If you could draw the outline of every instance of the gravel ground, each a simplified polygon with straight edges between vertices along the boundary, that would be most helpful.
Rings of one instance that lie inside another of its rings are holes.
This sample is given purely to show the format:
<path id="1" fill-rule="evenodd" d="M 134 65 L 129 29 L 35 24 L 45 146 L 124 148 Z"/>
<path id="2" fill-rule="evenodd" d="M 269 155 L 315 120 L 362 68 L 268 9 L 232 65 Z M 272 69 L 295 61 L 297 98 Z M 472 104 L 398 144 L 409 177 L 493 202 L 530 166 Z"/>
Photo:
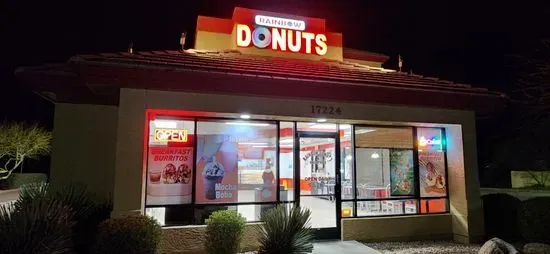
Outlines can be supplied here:
<path id="1" fill-rule="evenodd" d="M 465 245 L 447 241 L 422 241 L 418 242 L 390 242 L 368 243 L 364 243 L 368 246 L 374 249 L 379 251 L 384 254 L 421 254 L 425 253 L 442 254 L 477 254 L 481 246 L 482 245 Z"/>

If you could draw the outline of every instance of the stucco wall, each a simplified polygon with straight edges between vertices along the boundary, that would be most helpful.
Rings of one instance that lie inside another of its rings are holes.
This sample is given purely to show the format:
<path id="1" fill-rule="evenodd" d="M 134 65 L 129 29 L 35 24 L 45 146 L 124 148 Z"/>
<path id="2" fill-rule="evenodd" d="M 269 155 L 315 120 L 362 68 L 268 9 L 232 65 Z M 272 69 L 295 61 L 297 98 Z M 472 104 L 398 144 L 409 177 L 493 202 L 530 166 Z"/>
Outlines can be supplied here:
<path id="1" fill-rule="evenodd" d="M 447 145 L 448 181 L 451 214 L 453 215 L 453 233 L 455 241 L 467 243 L 472 242 L 479 242 L 483 240 L 484 230 L 483 213 L 482 202 L 480 196 L 477 163 L 476 136 L 475 124 L 471 123 L 460 126 L 450 126 L 445 128 L 446 132 Z"/>
<path id="2" fill-rule="evenodd" d="M 341 108 L 343 114 L 339 115 L 322 116 L 326 118 L 356 123 L 379 124 L 394 124 L 416 126 L 435 126 L 445 128 L 447 133 L 449 166 L 449 192 L 451 203 L 451 211 L 454 239 L 463 242 L 477 241 L 483 234 L 483 222 L 477 175 L 477 163 L 475 133 L 475 114 L 470 111 L 450 110 L 431 108 L 424 108 L 321 101 L 211 94 L 205 94 L 129 89 L 122 89 L 120 95 L 116 170 L 115 183 L 115 212 L 129 210 L 142 209 L 144 204 L 144 189 L 142 185 L 144 174 L 143 156 L 145 109 L 169 109 L 186 111 L 192 116 L 193 112 L 240 113 L 244 112 L 257 115 L 284 117 L 287 121 L 291 117 L 315 119 L 321 117 L 311 113 L 311 105 L 328 105 Z"/>
<path id="3" fill-rule="evenodd" d="M 437 214 L 435 215 L 409 216 L 391 217 L 365 218 L 351 218 L 342 220 L 342 240 L 376 241 L 387 240 L 403 241 L 420 240 L 439 240 L 452 238 L 452 216 L 448 214 Z"/>
<path id="4" fill-rule="evenodd" d="M 204 249 L 204 244 L 206 233 L 206 226 L 190 226 L 186 227 L 180 227 L 164 228 L 162 234 L 161 242 L 159 248 L 159 253 L 178 253 L 201 254 L 206 253 Z M 259 247 L 258 238 L 258 231 L 255 226 L 259 225 L 255 223 L 253 224 L 246 224 L 245 230 L 241 244 L 241 249 L 244 251 L 251 251 L 255 250 Z"/>
<path id="5" fill-rule="evenodd" d="M 59 103 L 55 105 L 53 150 L 51 162 L 50 179 L 51 183 L 86 183 L 91 190 L 109 197 L 112 196 L 114 185 L 115 161 L 117 136 L 116 132 L 118 109 L 114 106 L 71 104 Z"/>

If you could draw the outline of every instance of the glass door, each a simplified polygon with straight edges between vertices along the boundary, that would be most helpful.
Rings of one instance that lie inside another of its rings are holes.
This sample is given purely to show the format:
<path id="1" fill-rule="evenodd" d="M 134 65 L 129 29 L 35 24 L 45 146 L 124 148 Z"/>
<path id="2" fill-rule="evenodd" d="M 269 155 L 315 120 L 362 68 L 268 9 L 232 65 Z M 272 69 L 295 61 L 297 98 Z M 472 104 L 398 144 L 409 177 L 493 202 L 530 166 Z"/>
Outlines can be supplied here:
<path id="1" fill-rule="evenodd" d="M 336 211 L 340 211 L 340 171 L 339 167 L 340 163 L 338 135 L 334 133 L 322 133 L 298 132 L 298 143 L 297 150 L 295 154 L 298 166 L 296 168 L 299 181 L 296 181 L 297 184 L 296 199 L 301 207 L 308 208 L 311 212 L 311 224 L 312 228 L 316 229 L 316 237 L 319 239 L 332 239 L 339 238 L 340 218 L 340 214 Z"/>

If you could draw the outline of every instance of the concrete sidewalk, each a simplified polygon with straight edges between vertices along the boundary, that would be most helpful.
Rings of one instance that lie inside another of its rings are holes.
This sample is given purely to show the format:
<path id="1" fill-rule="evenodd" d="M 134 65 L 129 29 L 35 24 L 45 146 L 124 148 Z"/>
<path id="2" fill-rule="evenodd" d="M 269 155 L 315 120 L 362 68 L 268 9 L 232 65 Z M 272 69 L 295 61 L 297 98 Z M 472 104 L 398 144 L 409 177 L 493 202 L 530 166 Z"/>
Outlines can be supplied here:
<path id="1" fill-rule="evenodd" d="M 314 243 L 314 247 L 313 254 L 379 254 L 381 253 L 359 242 L 355 241 L 320 241 Z"/>

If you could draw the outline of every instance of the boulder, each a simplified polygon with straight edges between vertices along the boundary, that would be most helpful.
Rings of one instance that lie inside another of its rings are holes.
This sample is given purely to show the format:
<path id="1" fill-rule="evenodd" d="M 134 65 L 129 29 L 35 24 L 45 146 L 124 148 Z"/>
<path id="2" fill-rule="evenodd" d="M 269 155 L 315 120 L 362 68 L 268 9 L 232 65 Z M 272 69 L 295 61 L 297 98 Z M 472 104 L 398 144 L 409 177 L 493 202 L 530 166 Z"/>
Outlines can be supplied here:
<path id="1" fill-rule="evenodd" d="M 517 254 L 519 253 L 515 248 L 514 246 L 498 238 L 493 238 L 489 240 L 480 248 L 478 254 Z"/>
<path id="2" fill-rule="evenodd" d="M 530 244 L 526 244 L 523 248 L 523 252 L 526 254 L 550 254 L 550 245 L 541 243 L 528 243 Z"/>

